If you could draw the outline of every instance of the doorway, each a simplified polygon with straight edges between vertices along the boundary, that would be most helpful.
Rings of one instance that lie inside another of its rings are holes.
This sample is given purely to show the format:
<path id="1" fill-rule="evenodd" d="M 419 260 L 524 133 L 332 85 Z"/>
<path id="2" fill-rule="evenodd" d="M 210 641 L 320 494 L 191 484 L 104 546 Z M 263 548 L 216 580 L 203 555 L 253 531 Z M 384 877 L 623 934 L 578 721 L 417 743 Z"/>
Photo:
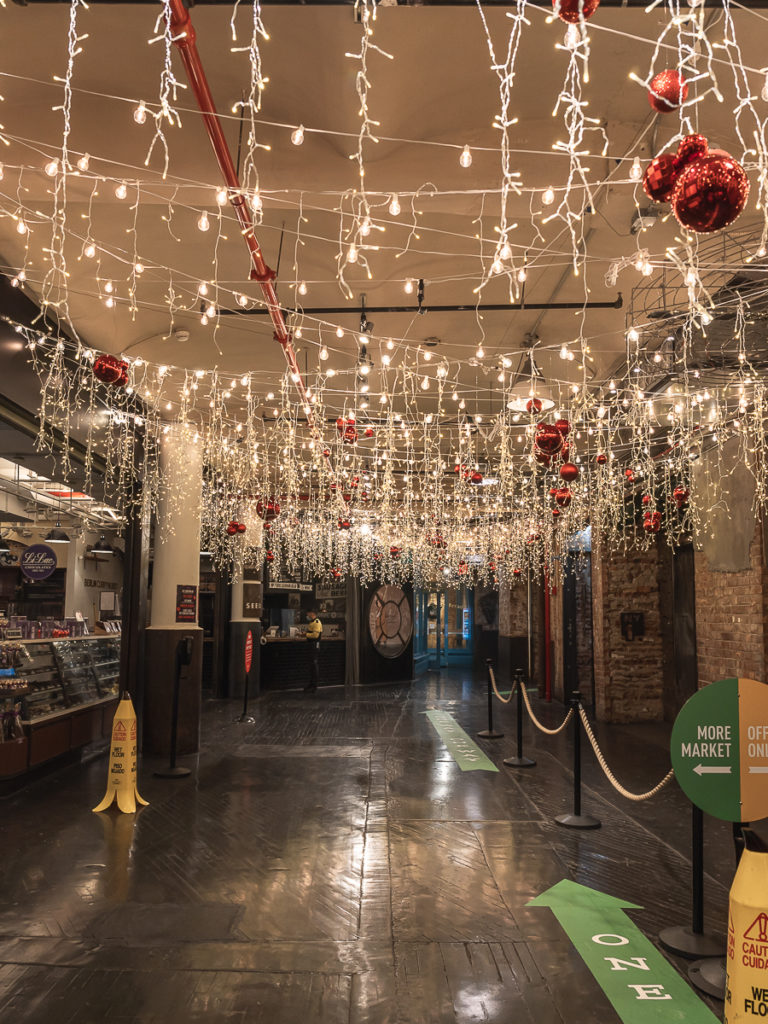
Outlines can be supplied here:
<path id="1" fill-rule="evenodd" d="M 423 669 L 438 670 L 443 667 L 471 665 L 473 657 L 474 607 L 474 590 L 470 586 L 447 590 L 419 591 L 416 602 L 417 618 L 416 634 L 419 638 L 420 651 L 425 655 Z"/>

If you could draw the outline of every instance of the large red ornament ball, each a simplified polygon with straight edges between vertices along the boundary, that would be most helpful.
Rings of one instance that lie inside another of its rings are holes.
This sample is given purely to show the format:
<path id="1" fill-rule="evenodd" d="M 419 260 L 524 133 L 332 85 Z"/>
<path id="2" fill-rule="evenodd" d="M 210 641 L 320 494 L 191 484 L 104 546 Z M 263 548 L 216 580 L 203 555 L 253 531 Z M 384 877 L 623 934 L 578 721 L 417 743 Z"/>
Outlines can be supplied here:
<path id="1" fill-rule="evenodd" d="M 735 221 L 745 207 L 749 194 L 749 182 L 745 171 L 737 161 L 724 151 L 714 150 L 686 166 L 678 177 L 672 199 L 673 212 L 680 225 L 697 233 L 710 233 L 726 227 Z"/>
<path id="2" fill-rule="evenodd" d="M 665 153 L 653 159 L 646 169 L 643 178 L 643 188 L 647 196 L 653 201 L 658 203 L 667 202 L 671 197 L 675 186 L 677 173 L 675 168 L 676 158 L 672 153 Z"/>
<path id="3" fill-rule="evenodd" d="M 274 498 L 265 499 L 261 498 L 257 501 L 256 508 L 257 515 L 263 520 L 270 521 L 279 516 L 280 510 L 280 503 Z"/>
<path id="4" fill-rule="evenodd" d="M 687 100 L 688 92 L 688 85 L 676 69 L 667 69 L 656 74 L 651 81 L 648 96 L 649 102 L 652 108 L 661 113 L 666 113 L 677 109 Z"/>
<path id="5" fill-rule="evenodd" d="M 571 24 L 578 23 L 582 15 L 585 21 L 592 16 L 599 6 L 600 0 L 553 0 L 553 7 L 555 12 L 561 20 Z"/>
<path id="6" fill-rule="evenodd" d="M 661 525 L 661 513 L 655 510 L 652 514 L 649 510 L 644 513 L 643 529 L 649 533 L 658 533 Z"/>
<path id="7" fill-rule="evenodd" d="M 556 493 L 555 498 L 556 504 L 562 508 L 566 508 L 570 505 L 572 498 L 571 491 L 567 488 L 561 488 Z"/>
<path id="8" fill-rule="evenodd" d="M 555 426 L 544 423 L 540 423 L 537 428 L 534 440 L 535 447 L 540 452 L 550 457 L 558 453 L 562 447 L 563 443 L 563 438 L 561 433 Z"/>
<path id="9" fill-rule="evenodd" d="M 559 474 L 562 480 L 566 482 L 572 482 L 578 479 L 580 474 L 580 471 L 578 466 L 571 462 L 566 462 L 561 466 Z"/>
<path id="10" fill-rule="evenodd" d="M 92 370 L 94 376 L 104 384 L 124 387 L 128 381 L 129 364 L 112 355 L 102 354 L 95 361 Z"/>

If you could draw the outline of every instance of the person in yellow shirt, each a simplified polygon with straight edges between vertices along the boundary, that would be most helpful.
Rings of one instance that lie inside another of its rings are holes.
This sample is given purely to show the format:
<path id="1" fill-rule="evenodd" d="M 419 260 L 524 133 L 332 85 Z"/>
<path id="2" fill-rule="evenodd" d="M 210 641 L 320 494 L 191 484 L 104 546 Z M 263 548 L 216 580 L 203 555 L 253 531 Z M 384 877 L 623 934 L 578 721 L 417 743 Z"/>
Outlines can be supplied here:
<path id="1" fill-rule="evenodd" d="M 319 683 L 319 645 L 323 630 L 323 626 L 321 621 L 314 610 L 308 611 L 308 624 L 305 630 L 305 635 L 311 646 L 310 655 L 310 682 L 304 688 L 306 692 L 312 692 L 316 691 Z"/>

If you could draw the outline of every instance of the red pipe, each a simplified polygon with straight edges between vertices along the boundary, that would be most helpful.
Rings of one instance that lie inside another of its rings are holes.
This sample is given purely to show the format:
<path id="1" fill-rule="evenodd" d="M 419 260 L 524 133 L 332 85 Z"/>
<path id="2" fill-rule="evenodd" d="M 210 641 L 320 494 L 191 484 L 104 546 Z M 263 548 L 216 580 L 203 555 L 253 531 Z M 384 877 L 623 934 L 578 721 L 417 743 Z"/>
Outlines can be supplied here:
<path id="1" fill-rule="evenodd" d="M 322 439 L 313 414 L 309 396 L 301 374 L 293 344 L 273 284 L 276 274 L 266 263 L 260 246 L 255 236 L 253 223 L 221 124 L 196 45 L 196 34 L 188 11 L 181 0 L 170 0 L 170 31 L 178 49 L 193 91 L 196 97 L 212 147 L 228 190 L 228 196 L 241 227 L 241 232 L 249 250 L 252 264 L 250 279 L 258 282 L 275 329 L 274 336 L 283 349 L 287 364 L 305 405 L 308 426 L 317 439 Z M 334 475 L 329 459 L 325 456 L 329 470 Z"/>
<path id="2" fill-rule="evenodd" d="M 544 577 L 545 593 L 544 616 L 545 638 L 544 636 L 545 649 L 544 653 L 545 683 L 545 700 L 550 703 L 552 699 L 551 670 L 551 657 L 550 652 L 551 638 L 550 615 L 550 590 L 548 570 L 545 569 Z"/>

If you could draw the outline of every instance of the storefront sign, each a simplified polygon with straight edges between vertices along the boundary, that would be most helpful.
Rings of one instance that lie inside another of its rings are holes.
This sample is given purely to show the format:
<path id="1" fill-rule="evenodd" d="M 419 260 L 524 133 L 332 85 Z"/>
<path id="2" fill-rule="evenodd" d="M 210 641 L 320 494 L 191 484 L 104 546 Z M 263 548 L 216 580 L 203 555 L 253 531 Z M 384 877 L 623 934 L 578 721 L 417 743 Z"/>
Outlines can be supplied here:
<path id="1" fill-rule="evenodd" d="M 628 917 L 624 908 L 641 909 L 635 905 L 568 880 L 563 880 L 529 902 L 526 906 L 549 907 L 586 964 L 624 1024 L 649 1024 L 662 1021 L 679 1024 L 718 1024 L 718 1019 L 697 996 L 676 970 Z"/>
<path id="2" fill-rule="evenodd" d="M 20 561 L 21 570 L 28 579 L 35 581 L 42 581 L 51 576 L 57 567 L 57 560 L 55 550 L 44 544 L 35 544 L 26 548 L 22 554 Z"/>
<path id="3" fill-rule="evenodd" d="M 243 582 L 243 615 L 247 617 L 256 617 L 261 614 L 262 606 L 262 588 L 260 583 L 247 583 Z"/>
<path id="4" fill-rule="evenodd" d="M 176 622 L 196 623 L 197 619 L 197 586 L 177 585 L 176 618 Z"/>
<path id="5" fill-rule="evenodd" d="M 290 591 L 309 593 L 313 593 L 313 585 L 291 581 L 274 580 L 276 581 L 270 581 L 267 590 Z"/>
<path id="6" fill-rule="evenodd" d="M 253 653 L 253 641 L 252 632 L 249 630 L 246 637 L 245 646 L 245 659 L 244 657 L 245 665 L 245 670 L 246 674 L 249 673 L 252 665 Z"/>
<path id="7" fill-rule="evenodd" d="M 731 678 L 718 681 L 701 689 L 688 700 L 676 717 L 671 736 L 671 758 L 677 781 L 690 800 L 708 814 L 732 822 L 760 820 L 768 814 L 768 686 L 755 680 Z"/>

